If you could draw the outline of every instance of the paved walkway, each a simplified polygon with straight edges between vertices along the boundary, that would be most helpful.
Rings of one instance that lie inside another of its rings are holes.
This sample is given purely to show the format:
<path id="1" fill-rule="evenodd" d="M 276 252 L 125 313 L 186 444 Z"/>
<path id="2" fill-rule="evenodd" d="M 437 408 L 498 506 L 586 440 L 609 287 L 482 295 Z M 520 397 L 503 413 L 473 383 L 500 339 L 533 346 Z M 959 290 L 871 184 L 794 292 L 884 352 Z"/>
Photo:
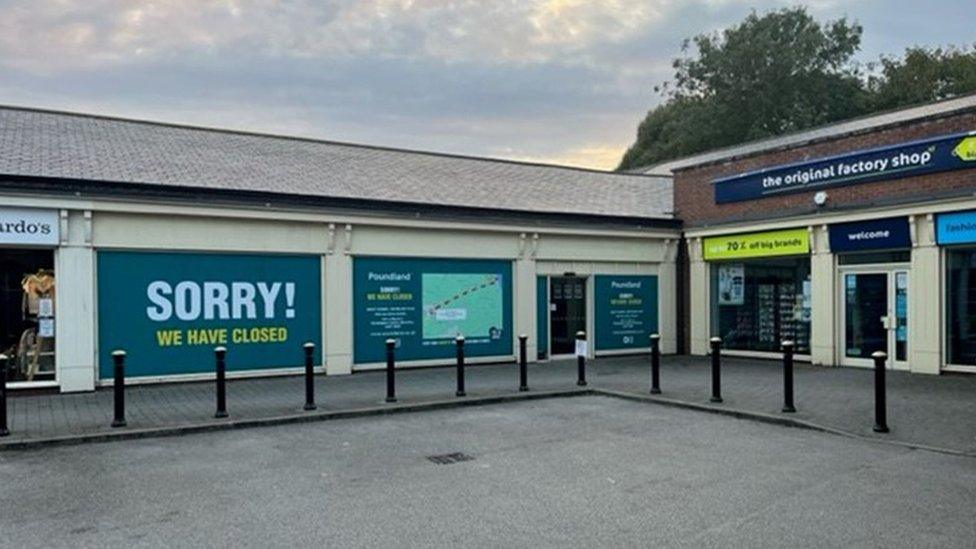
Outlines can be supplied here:
<path id="1" fill-rule="evenodd" d="M 955 375 L 927 376 L 888 371 L 889 435 L 873 434 L 873 373 L 867 369 L 829 368 L 796 365 L 796 414 L 782 414 L 782 371 L 779 362 L 727 358 L 723 360 L 723 401 L 717 408 L 790 417 L 861 435 L 976 454 L 976 376 Z M 128 428 L 110 429 L 112 414 L 112 389 L 80 394 L 10 395 L 9 402 L 11 436 L 0 439 L 0 445 L 48 438 L 189 425 L 216 425 L 229 421 L 266 418 L 303 413 L 303 378 L 299 376 L 228 381 L 228 420 L 214 420 L 214 391 L 212 382 L 132 386 L 126 388 Z M 384 407 L 385 379 L 383 372 L 366 372 L 350 376 L 316 377 L 318 412 Z M 709 406 L 710 392 L 709 363 L 704 357 L 662 357 L 662 398 Z M 648 356 L 597 359 L 588 362 L 589 387 L 645 395 L 649 387 Z M 418 404 L 454 399 L 454 368 L 398 370 L 397 389 L 400 404 Z M 517 393 L 517 369 L 513 364 L 469 366 L 466 372 L 468 398 L 498 396 Z M 533 392 L 577 389 L 575 360 L 535 364 L 529 366 L 529 384 Z"/>

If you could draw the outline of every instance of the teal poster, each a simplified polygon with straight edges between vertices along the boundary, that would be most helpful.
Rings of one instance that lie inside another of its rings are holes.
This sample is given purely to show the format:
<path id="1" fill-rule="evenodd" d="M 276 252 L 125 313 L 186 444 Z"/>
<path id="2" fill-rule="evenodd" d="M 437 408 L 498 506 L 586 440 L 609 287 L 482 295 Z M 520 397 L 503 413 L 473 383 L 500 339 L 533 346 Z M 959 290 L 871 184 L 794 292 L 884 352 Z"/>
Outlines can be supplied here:
<path id="1" fill-rule="evenodd" d="M 658 330 L 658 288 L 656 276 L 635 276 L 595 275 L 595 349 L 599 351 L 649 348 L 650 344 L 649 336 Z"/>
<path id="2" fill-rule="evenodd" d="M 100 251 L 97 258 L 99 368 L 101 380 L 112 378 L 112 350 L 123 349 L 127 352 L 126 377 L 214 372 L 213 348 L 219 346 L 227 347 L 227 371 L 301 366 L 303 362 L 303 343 L 310 341 L 316 344 L 316 363 L 321 363 L 321 264 L 318 256 L 132 252 Z"/>
<path id="3" fill-rule="evenodd" d="M 391 338 L 397 341 L 397 361 L 449 358 L 455 356 L 455 339 L 459 334 L 465 336 L 466 356 L 509 356 L 513 354 L 511 263 L 506 261 L 402 258 L 355 258 L 354 263 L 354 362 L 359 363 L 385 362 L 385 341 Z"/>

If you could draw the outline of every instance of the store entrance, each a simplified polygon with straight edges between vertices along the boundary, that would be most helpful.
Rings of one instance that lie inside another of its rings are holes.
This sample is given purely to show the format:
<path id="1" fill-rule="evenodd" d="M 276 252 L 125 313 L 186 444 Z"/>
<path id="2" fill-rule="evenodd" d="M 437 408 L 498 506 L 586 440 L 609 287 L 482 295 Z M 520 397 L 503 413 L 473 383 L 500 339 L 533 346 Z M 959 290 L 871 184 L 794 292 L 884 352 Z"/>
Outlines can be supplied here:
<path id="1" fill-rule="evenodd" d="M 566 355 L 575 353 L 575 340 L 577 332 L 586 330 L 586 279 L 579 277 L 552 277 L 550 281 L 550 311 L 552 355 Z"/>
<path id="2" fill-rule="evenodd" d="M 8 382 L 55 382 L 55 337 L 54 330 L 55 296 L 54 255 L 52 250 L 18 249 L 0 249 L 0 352 L 11 358 L 7 372 L 3 372 Z"/>
<path id="3" fill-rule="evenodd" d="M 853 366 L 873 366 L 871 355 L 878 350 L 888 353 L 888 368 L 908 369 L 907 359 L 908 325 L 907 321 L 908 285 L 908 271 L 903 269 L 869 269 L 846 270 L 841 272 L 841 286 L 843 293 L 842 331 L 843 335 L 842 364 Z"/>

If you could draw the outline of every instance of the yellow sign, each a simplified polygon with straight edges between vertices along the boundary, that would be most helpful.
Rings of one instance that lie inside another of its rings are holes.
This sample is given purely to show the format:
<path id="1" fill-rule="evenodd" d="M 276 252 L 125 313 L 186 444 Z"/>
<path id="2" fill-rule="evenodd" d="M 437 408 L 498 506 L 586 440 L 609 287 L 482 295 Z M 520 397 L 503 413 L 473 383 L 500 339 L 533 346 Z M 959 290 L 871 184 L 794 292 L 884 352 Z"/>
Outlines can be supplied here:
<path id="1" fill-rule="evenodd" d="M 964 138 L 953 150 L 953 154 L 964 161 L 976 161 L 976 136 Z"/>
<path id="2" fill-rule="evenodd" d="M 708 237 L 703 240 L 703 256 L 705 260 L 739 259 L 746 258 L 808 254 L 810 249 L 807 228 L 799 228 L 764 232 Z"/>

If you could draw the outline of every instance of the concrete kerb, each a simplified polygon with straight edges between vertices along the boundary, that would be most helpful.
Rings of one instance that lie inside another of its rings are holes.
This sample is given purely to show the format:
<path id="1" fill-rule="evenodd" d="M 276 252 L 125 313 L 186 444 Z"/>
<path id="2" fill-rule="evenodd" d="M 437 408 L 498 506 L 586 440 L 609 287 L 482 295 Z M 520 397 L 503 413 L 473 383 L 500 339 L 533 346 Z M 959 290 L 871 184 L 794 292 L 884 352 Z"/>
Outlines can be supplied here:
<path id="1" fill-rule="evenodd" d="M 498 404 L 508 402 L 584 396 L 600 396 L 680 408 L 788 427 L 806 429 L 871 442 L 962 457 L 976 458 L 976 453 L 863 435 L 796 418 L 662 397 L 600 388 L 583 388 L 552 391 L 520 392 L 497 395 L 377 406 L 344 410 L 289 414 L 262 418 L 236 419 L 164 427 L 120 430 L 83 434 L 0 442 L 0 451 L 26 450 L 54 446 L 62 446 L 145 438 L 166 437 L 206 432 L 355 418 Z"/>
<path id="2" fill-rule="evenodd" d="M 897 446 L 917 450 L 922 450 L 961 457 L 976 458 L 976 453 L 967 452 L 953 449 L 903 441 L 868 436 L 792 417 L 748 411 L 657 396 L 653 396 L 606 389 L 593 389 L 592 394 L 633 401 L 650 403 L 693 410 L 783 426 L 806 429 L 871 442 Z"/>
<path id="3" fill-rule="evenodd" d="M 593 391 L 589 389 L 569 389 L 565 390 L 510 393 L 506 394 L 412 403 L 388 404 L 372 407 L 330 411 L 305 412 L 260 418 L 230 419 L 172 426 L 95 432 L 91 433 L 0 442 L 0 451 L 27 450 L 53 446 L 62 446 L 116 441 L 132 439 L 177 436 L 205 432 L 259 427 L 384 415 L 496 404 L 506 402 L 593 395 Z"/>

